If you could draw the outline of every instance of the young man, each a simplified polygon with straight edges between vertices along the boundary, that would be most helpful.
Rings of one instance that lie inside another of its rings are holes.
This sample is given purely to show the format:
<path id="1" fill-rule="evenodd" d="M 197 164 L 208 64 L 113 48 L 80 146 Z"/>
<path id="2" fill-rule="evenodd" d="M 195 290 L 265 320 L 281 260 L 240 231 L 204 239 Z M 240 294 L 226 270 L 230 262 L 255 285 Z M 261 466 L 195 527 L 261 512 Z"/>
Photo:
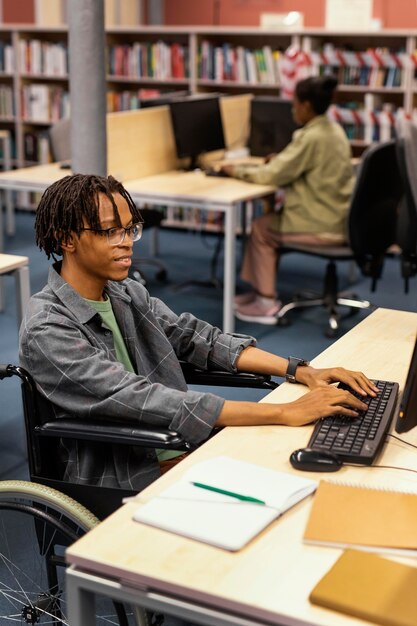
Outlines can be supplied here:
<path id="1" fill-rule="evenodd" d="M 257 349 L 253 337 L 229 335 L 187 313 L 177 315 L 156 298 L 152 298 L 141 284 L 127 278 L 131 260 L 133 242 L 140 238 L 142 231 L 141 216 L 124 187 L 111 176 L 107 178 L 78 174 L 64 178 L 49 187 L 42 196 L 36 215 L 36 241 L 48 256 L 62 255 L 62 261 L 51 266 L 47 286 L 31 299 L 21 328 L 20 345 L 21 364 L 33 375 L 40 391 L 54 404 L 57 418 L 69 413 L 90 418 L 97 416 L 136 419 L 140 424 L 166 427 L 178 432 L 192 444 L 198 444 L 206 439 L 214 427 L 265 424 L 301 425 L 335 412 L 353 416 L 366 406 L 348 392 L 339 390 L 329 383 L 343 381 L 362 394 L 376 395 L 374 386 L 363 374 L 339 368 L 319 369 L 300 364 L 294 372 L 296 381 L 308 385 L 312 391 L 293 403 L 277 405 L 227 401 L 213 394 L 187 390 L 178 358 L 202 368 L 265 373 L 282 377 L 286 375 L 289 360 Z M 117 446 L 96 448 L 75 442 L 62 450 L 66 478 L 80 482 L 140 490 L 159 476 L 160 468 L 155 451 Z"/>

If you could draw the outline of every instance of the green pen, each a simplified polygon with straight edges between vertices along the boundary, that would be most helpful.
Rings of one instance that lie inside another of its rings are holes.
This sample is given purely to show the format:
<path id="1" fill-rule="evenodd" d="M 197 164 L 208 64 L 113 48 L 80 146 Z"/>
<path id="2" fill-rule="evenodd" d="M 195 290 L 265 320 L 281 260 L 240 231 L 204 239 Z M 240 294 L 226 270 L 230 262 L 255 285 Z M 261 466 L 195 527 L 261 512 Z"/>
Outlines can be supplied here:
<path id="1" fill-rule="evenodd" d="M 253 503 L 266 506 L 266 502 L 262 500 L 253 497 L 240 494 L 232 492 L 219 488 L 201 483 L 197 482 L 191 482 L 195 486 L 210 491 L 235 498 L 242 501 Z"/>

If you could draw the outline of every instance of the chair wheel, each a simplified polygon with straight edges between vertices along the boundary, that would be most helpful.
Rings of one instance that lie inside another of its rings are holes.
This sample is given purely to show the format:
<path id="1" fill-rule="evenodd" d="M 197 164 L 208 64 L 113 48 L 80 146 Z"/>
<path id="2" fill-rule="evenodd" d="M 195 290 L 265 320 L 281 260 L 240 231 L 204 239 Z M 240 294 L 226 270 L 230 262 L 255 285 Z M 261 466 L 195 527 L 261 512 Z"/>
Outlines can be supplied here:
<path id="1" fill-rule="evenodd" d="M 167 271 L 164 269 L 160 269 L 156 274 L 156 279 L 161 282 L 166 282 L 167 280 Z"/>
<path id="2" fill-rule="evenodd" d="M 280 317 L 282 318 L 277 318 L 277 325 L 280 326 L 285 327 L 290 326 L 292 322 L 291 321 L 289 318 L 285 317 Z"/>
<path id="3" fill-rule="evenodd" d="M 328 328 L 325 332 L 325 336 L 328 338 L 334 338 L 336 337 L 338 333 L 338 329 Z"/>

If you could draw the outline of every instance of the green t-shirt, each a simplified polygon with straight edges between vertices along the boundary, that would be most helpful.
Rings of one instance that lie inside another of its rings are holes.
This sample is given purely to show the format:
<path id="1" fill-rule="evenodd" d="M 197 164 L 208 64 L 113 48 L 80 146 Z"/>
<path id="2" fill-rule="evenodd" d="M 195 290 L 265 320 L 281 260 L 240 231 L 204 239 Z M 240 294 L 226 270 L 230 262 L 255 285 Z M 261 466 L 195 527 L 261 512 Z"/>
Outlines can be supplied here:
<path id="1" fill-rule="evenodd" d="M 87 303 L 91 305 L 100 315 L 106 328 L 108 328 L 112 333 L 117 360 L 124 366 L 127 371 L 134 373 L 135 371 L 128 352 L 119 327 L 115 318 L 110 299 L 107 299 L 103 301 L 97 301 L 85 299 Z M 182 451 L 158 449 L 156 449 L 158 461 L 162 461 L 171 459 L 184 453 Z"/>

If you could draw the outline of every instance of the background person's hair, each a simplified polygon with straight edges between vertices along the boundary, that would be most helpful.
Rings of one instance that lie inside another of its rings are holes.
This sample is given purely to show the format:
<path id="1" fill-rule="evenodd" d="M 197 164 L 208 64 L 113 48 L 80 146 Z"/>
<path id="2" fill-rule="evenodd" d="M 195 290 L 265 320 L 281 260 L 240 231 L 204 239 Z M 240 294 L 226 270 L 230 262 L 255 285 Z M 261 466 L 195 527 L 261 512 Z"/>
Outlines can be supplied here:
<path id="1" fill-rule="evenodd" d="M 334 76 L 328 75 L 327 76 L 315 77 L 310 77 L 298 82 L 295 87 L 295 94 L 298 100 L 301 102 L 309 101 L 315 113 L 319 115 L 323 114 L 326 112 L 332 101 L 334 93 L 338 83 L 337 79 Z"/>
<path id="2" fill-rule="evenodd" d="M 74 174 L 60 179 L 47 188 L 43 194 L 36 212 L 35 228 L 36 242 L 39 248 L 44 250 L 48 257 L 62 254 L 61 244 L 67 242 L 72 233 L 79 235 L 85 226 L 97 229 L 101 228 L 99 212 L 99 194 L 103 194 L 109 199 L 113 206 L 115 219 L 118 226 L 122 226 L 119 213 L 112 195 L 118 193 L 127 201 L 132 217 L 133 222 L 141 221 L 141 215 L 130 195 L 119 181 L 112 176 L 104 177 L 93 175 Z"/>

